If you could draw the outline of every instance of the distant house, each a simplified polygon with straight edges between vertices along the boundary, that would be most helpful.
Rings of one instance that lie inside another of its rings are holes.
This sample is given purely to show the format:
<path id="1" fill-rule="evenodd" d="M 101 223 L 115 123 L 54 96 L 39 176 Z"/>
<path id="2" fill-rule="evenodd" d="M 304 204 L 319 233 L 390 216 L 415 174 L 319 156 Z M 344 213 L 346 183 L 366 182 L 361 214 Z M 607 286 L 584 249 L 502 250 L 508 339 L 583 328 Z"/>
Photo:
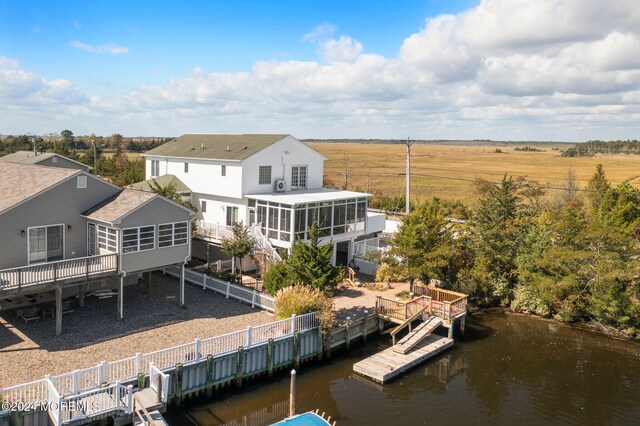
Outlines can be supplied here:
<path id="1" fill-rule="evenodd" d="M 323 188 L 323 167 L 326 157 L 289 134 L 250 134 L 234 135 L 212 134 L 187 134 L 162 145 L 144 154 L 147 180 L 168 175 L 176 176 L 191 192 L 192 201 L 199 207 L 199 230 L 204 238 L 217 242 L 229 235 L 231 224 L 241 221 L 251 226 L 252 232 L 263 248 L 287 251 L 297 237 L 306 241 L 308 227 L 314 222 L 318 223 L 323 244 L 333 240 L 334 248 L 333 263 L 346 264 L 354 255 L 354 240 L 383 231 L 385 215 L 367 212 L 368 200 L 372 194 Z"/>
<path id="2" fill-rule="evenodd" d="M 92 168 L 89 166 L 55 153 L 36 153 L 29 151 L 17 151 L 17 152 L 0 157 L 0 162 L 37 165 L 53 167 L 82 170 L 88 173 Z"/>
<path id="3" fill-rule="evenodd" d="M 78 170 L 0 162 L 0 283 L 0 310 L 18 309 L 55 301 L 56 333 L 62 332 L 62 299 L 78 296 L 81 304 L 87 292 L 117 289 L 119 299 L 118 308 L 119 317 L 123 316 L 123 288 L 125 284 L 137 282 L 137 274 L 173 265 L 183 265 L 190 259 L 190 222 L 195 213 L 176 203 L 153 193 L 120 188 L 82 170 Z M 182 276 L 180 302 L 184 303 L 184 280 Z"/>

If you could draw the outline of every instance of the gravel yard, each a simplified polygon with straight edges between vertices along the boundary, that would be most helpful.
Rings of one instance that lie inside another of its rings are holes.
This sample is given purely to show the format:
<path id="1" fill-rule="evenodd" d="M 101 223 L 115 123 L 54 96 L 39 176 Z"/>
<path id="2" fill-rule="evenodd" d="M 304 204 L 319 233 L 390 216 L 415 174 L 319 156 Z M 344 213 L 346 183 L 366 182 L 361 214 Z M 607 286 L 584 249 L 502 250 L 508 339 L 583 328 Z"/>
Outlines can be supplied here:
<path id="1" fill-rule="evenodd" d="M 197 338 L 206 338 L 243 329 L 250 325 L 258 325 L 276 320 L 270 314 L 194 286 L 187 283 L 185 290 L 186 310 L 178 307 L 179 280 L 154 272 L 150 294 L 145 293 L 145 286 L 141 284 L 126 287 L 124 294 L 124 321 L 117 320 L 117 297 L 102 299 L 87 296 L 84 308 L 77 308 L 74 312 L 63 317 L 63 334 L 55 337 L 55 320 L 49 317 L 27 325 L 12 312 L 0 313 L 0 388 L 43 378 L 45 374 L 55 375 L 95 365 L 102 361 L 112 361 L 131 356 L 137 352 L 144 353 L 193 341 Z"/>

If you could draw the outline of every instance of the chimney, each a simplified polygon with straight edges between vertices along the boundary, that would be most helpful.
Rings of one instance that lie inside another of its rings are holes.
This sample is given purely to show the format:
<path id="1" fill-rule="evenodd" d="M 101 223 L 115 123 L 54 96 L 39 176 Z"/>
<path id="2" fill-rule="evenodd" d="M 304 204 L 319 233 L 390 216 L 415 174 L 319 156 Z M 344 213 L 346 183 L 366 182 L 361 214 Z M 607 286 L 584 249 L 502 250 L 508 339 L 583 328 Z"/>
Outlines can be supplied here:
<path id="1" fill-rule="evenodd" d="M 230 152 L 231 150 L 229 145 L 227 145 L 226 150 L 226 152 Z"/>
<path id="2" fill-rule="evenodd" d="M 201 149 L 204 149 L 204 143 L 201 143 Z"/>

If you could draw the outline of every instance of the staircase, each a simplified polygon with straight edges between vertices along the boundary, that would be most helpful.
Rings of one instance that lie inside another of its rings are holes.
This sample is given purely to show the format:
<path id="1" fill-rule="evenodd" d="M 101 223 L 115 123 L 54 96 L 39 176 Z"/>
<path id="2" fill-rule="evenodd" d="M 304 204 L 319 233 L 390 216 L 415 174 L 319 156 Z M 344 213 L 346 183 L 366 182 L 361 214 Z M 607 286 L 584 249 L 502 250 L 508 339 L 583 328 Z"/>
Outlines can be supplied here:
<path id="1" fill-rule="evenodd" d="M 396 344 L 392 347 L 394 352 L 402 354 L 406 354 L 419 343 L 433 332 L 436 328 L 442 324 L 442 319 L 435 317 L 430 317 L 425 321 L 423 322 L 410 332 Z"/>
<path id="2" fill-rule="evenodd" d="M 280 262 L 282 259 L 275 248 L 267 237 L 263 235 L 260 228 L 261 224 L 255 224 L 250 227 L 250 233 L 256 244 L 256 253 L 252 256 L 252 260 L 256 263 L 256 267 L 260 270 L 264 267 L 265 271 L 268 264 Z"/>

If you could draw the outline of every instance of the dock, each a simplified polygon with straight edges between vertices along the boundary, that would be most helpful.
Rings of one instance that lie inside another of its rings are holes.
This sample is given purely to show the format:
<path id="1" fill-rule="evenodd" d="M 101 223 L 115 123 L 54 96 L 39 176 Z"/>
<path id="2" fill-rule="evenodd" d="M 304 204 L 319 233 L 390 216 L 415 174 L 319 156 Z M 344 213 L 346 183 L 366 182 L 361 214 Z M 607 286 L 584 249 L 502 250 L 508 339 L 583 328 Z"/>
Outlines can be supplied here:
<path id="1" fill-rule="evenodd" d="M 390 333 L 393 342 L 392 346 L 355 364 L 353 368 L 355 373 L 382 384 L 389 381 L 453 346 L 453 330 L 456 321 L 460 321 L 460 329 L 463 334 L 466 315 L 466 307 L 468 296 L 464 294 L 428 286 L 412 286 L 411 299 L 404 301 L 398 299 L 394 300 L 379 296 L 376 301 L 376 312 L 383 328 L 386 321 L 396 326 Z M 440 325 L 448 328 L 448 338 L 432 334 Z M 396 343 L 396 336 L 407 327 L 409 332 Z M 417 327 L 413 329 L 413 322 L 421 321 Z"/>
<path id="2" fill-rule="evenodd" d="M 354 372 L 379 383 L 385 383 L 393 379 L 429 359 L 453 346 L 455 340 L 431 334 L 417 344 L 412 350 L 405 354 L 399 353 L 394 350 L 395 345 L 382 351 L 359 362 L 353 365 Z"/>

